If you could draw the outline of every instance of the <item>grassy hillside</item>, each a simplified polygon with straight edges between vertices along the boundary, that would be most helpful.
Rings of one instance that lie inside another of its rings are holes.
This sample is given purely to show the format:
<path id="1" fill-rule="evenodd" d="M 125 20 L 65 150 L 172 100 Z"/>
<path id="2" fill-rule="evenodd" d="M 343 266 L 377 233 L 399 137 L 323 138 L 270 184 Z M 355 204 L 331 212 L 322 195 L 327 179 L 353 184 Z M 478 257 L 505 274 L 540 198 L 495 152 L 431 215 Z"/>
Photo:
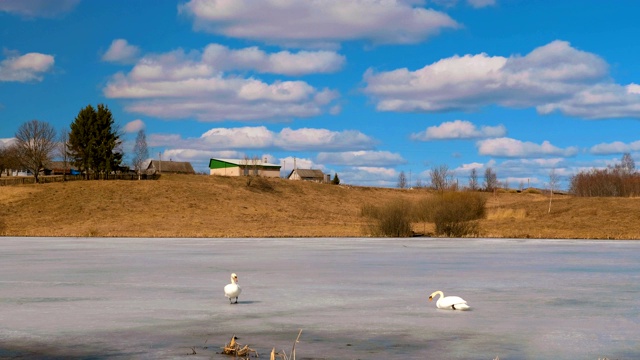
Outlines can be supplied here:
<path id="1" fill-rule="evenodd" d="M 203 176 L 164 176 L 158 181 L 80 181 L 34 185 L 0 186 L 0 234 L 8 236 L 186 237 L 365 237 L 365 219 L 359 214 L 363 204 L 381 204 L 400 197 L 413 202 L 433 194 L 426 190 L 408 190 L 338 186 L 273 179 L 253 179 L 249 185 L 247 178 L 234 178 Z M 613 239 L 640 239 L 640 198 L 576 198 L 569 196 L 554 196 L 549 214 L 549 197 L 539 194 L 500 193 L 496 195 L 487 195 L 488 216 L 480 224 L 482 237 Z M 414 224 L 414 231 L 428 234 L 433 231 L 433 224 Z"/>

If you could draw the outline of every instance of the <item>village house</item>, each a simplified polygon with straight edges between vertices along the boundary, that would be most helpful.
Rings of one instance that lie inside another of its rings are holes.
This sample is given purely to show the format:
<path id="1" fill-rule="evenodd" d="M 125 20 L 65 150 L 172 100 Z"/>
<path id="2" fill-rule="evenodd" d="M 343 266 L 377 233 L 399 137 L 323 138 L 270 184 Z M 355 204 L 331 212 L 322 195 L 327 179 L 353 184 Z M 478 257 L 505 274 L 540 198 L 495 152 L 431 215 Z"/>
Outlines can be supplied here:
<path id="1" fill-rule="evenodd" d="M 280 171 L 281 165 L 278 164 L 268 163 L 266 159 L 216 159 L 212 158 L 209 163 L 210 175 L 229 176 L 258 176 L 275 178 L 280 177 Z"/>
<path id="2" fill-rule="evenodd" d="M 324 174 L 321 170 L 313 169 L 298 169 L 291 170 L 291 173 L 287 177 L 287 179 L 292 180 L 296 180 L 309 181 L 321 183 L 326 183 L 330 182 L 330 174 Z"/>
<path id="3" fill-rule="evenodd" d="M 147 174 L 195 174 L 195 171 L 192 166 L 189 162 L 168 161 L 156 160 L 151 160 L 145 170 Z"/>

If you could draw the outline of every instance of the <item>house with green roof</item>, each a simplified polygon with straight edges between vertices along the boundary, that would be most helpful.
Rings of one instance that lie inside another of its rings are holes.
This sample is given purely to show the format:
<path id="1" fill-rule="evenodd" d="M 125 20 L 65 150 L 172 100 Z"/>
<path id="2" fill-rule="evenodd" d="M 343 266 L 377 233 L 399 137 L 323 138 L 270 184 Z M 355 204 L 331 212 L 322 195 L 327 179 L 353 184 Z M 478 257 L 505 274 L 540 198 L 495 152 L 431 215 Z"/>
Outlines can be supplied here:
<path id="1" fill-rule="evenodd" d="M 227 176 L 251 176 L 274 177 L 280 177 L 280 173 L 281 165 L 277 164 L 269 163 L 265 160 L 255 159 L 231 159 L 211 158 L 209 163 L 210 175 Z"/>

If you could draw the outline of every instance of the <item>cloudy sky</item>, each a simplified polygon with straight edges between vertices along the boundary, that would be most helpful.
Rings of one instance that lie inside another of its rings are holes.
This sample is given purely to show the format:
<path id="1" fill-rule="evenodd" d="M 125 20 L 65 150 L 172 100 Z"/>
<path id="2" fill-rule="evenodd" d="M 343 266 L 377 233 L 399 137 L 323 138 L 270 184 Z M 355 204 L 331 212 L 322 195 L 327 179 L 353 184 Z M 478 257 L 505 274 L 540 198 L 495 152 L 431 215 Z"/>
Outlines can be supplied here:
<path id="1" fill-rule="evenodd" d="M 472 168 L 482 175 L 488 166 L 509 186 L 547 186 L 552 170 L 566 187 L 568 178 L 579 171 L 614 164 L 627 152 L 640 161 L 640 22 L 640 2 L 629 0 L 607 2 L 592 0 L 535 1 L 517 0 L 87 0 L 0 0 L 0 142 L 8 143 L 22 123 L 34 119 L 51 123 L 58 130 L 67 129 L 82 107 L 106 103 L 122 130 L 127 163 L 137 131 L 144 128 L 152 157 L 192 162 L 197 171 L 206 172 L 210 157 L 237 158 L 258 156 L 283 165 L 283 175 L 298 167 L 322 169 L 349 184 L 395 187 L 401 171 L 412 183 L 429 184 L 429 170 L 446 164 L 461 185 L 466 185 Z"/>

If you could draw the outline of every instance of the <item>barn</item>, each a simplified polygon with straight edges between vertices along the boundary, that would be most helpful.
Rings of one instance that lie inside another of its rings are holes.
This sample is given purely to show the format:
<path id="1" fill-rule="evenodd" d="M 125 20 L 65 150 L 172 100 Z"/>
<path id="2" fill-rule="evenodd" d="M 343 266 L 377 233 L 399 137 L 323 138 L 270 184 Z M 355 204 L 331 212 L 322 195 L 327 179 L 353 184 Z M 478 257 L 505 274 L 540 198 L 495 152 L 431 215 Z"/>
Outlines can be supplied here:
<path id="1" fill-rule="evenodd" d="M 277 164 L 269 163 L 265 160 L 251 159 L 219 159 L 211 158 L 209 163 L 210 175 L 229 176 L 248 176 L 253 175 L 265 177 L 280 177 L 280 171 L 281 165 Z"/>

